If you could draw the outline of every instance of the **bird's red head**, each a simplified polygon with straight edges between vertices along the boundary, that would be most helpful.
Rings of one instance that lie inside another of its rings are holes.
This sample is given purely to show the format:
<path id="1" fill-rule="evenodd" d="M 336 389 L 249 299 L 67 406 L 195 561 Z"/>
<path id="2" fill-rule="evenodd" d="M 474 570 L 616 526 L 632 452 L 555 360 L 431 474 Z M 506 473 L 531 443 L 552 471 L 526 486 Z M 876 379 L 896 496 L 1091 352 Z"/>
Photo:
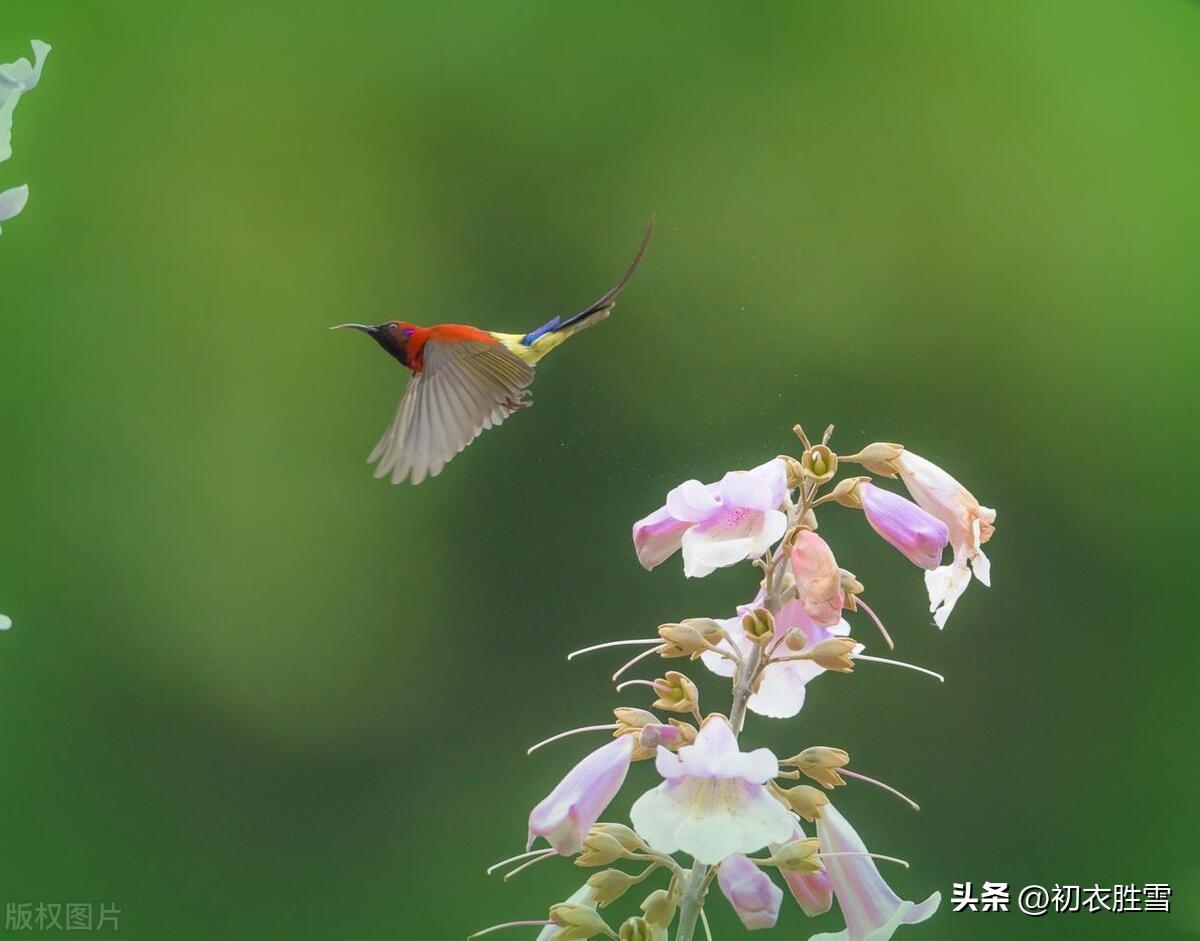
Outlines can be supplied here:
<path id="1" fill-rule="evenodd" d="M 410 353 L 410 339 L 421 329 L 414 325 L 403 321 L 389 321 L 377 326 L 350 323 L 341 325 L 332 329 L 354 329 L 368 334 L 387 352 L 405 366 L 410 368 L 414 367 L 413 357 Z"/>

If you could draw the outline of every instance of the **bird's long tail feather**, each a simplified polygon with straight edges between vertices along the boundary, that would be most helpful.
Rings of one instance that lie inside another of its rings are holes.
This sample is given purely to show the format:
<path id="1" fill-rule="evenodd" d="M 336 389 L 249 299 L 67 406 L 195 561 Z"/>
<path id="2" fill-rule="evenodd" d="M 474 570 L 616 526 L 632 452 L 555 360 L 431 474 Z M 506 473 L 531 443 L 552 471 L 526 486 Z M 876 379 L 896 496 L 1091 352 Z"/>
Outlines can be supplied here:
<path id="1" fill-rule="evenodd" d="M 619 281 L 607 292 L 587 308 L 565 319 L 556 317 L 523 337 L 521 343 L 526 346 L 531 346 L 541 337 L 550 333 L 561 333 L 565 335 L 572 335 L 605 319 L 613 308 L 619 295 L 634 275 L 652 238 L 655 224 L 655 217 L 651 216 L 635 257 Z"/>

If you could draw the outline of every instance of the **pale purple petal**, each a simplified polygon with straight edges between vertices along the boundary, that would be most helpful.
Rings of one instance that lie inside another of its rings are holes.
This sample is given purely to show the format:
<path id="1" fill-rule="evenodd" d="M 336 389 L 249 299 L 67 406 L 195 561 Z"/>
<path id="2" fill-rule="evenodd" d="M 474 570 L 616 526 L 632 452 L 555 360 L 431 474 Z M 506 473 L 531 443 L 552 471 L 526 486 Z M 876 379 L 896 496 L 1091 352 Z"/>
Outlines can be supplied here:
<path id="1" fill-rule="evenodd" d="M 747 930 L 753 930 L 773 927 L 777 921 L 783 894 L 764 871 L 742 854 L 735 854 L 723 860 L 718 873 L 718 885 Z"/>
<path id="2" fill-rule="evenodd" d="M 543 837 L 561 855 L 571 855 L 579 851 L 587 831 L 599 818 L 621 787 L 631 762 L 634 746 L 634 736 L 628 735 L 616 739 L 589 754 L 572 769 L 545 799 L 534 808 L 529 819 L 529 847 L 537 837 Z"/>
<path id="3" fill-rule="evenodd" d="M 866 856 L 829 856 L 822 859 L 847 927 L 843 933 L 817 935 L 814 939 L 857 941 L 888 941 L 896 929 L 903 924 L 916 924 L 932 916 L 940 904 L 941 896 L 937 891 L 919 905 L 899 898 L 883 879 L 873 859 Z M 822 853 L 866 853 L 866 848 L 862 840 L 846 820 L 832 805 L 823 806 L 816 826 Z"/>
<path id="4" fill-rule="evenodd" d="M 739 536 L 737 527 L 709 526 L 698 525 L 690 528 L 683 534 L 682 545 L 685 577 L 705 577 L 717 569 L 733 565 L 748 558 L 754 547 L 753 535 Z"/>
<path id="5" fill-rule="evenodd" d="M 769 665 L 764 671 L 759 689 L 748 699 L 748 708 L 756 714 L 771 718 L 791 718 L 800 712 L 805 702 L 807 683 L 825 671 L 820 666 L 808 661 L 794 661 Z"/>
<path id="6" fill-rule="evenodd" d="M 755 852 L 770 843 L 786 839 L 792 823 L 790 814 L 764 787 L 738 778 L 724 779 L 682 777 L 664 782 L 638 799 L 629 812 L 635 831 L 655 849 L 670 853 L 682 850 L 702 863 L 716 864 L 732 854 Z"/>
<path id="7" fill-rule="evenodd" d="M 666 500 L 666 509 L 677 519 L 688 522 L 697 523 L 707 520 L 720 509 L 721 505 L 717 489 L 711 485 L 705 485 L 696 480 L 688 480 L 669 491 Z"/>
<path id="8" fill-rule="evenodd" d="M 878 534 L 916 565 L 925 569 L 934 569 L 939 565 L 943 551 L 949 540 L 949 529 L 943 522 L 911 501 L 869 483 L 861 483 L 857 489 L 867 521 Z"/>
<path id="9" fill-rule="evenodd" d="M 726 474 L 719 484 L 722 502 L 727 506 L 736 506 L 764 511 L 778 509 L 786 496 L 787 488 L 786 484 L 787 476 L 785 463 L 777 458 L 749 471 L 733 471 Z"/>
<path id="10" fill-rule="evenodd" d="M 650 571 L 680 549 L 684 533 L 691 524 L 685 521 L 677 520 L 665 507 L 658 510 L 634 524 L 633 533 L 636 554 L 640 563 Z"/>

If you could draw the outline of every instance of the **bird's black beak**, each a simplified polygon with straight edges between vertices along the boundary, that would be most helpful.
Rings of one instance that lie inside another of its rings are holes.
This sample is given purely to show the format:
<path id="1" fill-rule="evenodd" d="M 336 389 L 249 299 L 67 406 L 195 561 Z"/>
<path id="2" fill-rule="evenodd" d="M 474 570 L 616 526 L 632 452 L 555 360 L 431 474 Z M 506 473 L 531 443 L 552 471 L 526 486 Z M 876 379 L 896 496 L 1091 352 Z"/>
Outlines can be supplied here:
<path id="1" fill-rule="evenodd" d="M 377 337 L 379 331 L 378 327 L 354 323 L 349 323 L 334 326 L 330 328 L 331 330 L 352 329 L 363 332 L 373 337 Z"/>

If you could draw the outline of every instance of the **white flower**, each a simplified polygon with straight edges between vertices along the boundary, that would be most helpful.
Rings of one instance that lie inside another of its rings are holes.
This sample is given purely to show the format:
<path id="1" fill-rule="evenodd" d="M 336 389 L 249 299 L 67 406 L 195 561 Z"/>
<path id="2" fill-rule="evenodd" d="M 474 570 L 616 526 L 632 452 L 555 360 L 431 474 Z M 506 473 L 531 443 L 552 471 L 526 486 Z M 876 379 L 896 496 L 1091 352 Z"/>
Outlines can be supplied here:
<path id="1" fill-rule="evenodd" d="M 34 54 L 34 64 L 23 57 L 12 63 L 0 65 L 0 163 L 11 157 L 11 135 L 13 114 L 22 95 L 32 90 L 39 82 L 44 61 L 51 48 L 48 44 L 35 40 L 31 43 Z"/>
<path id="2" fill-rule="evenodd" d="M 19 214 L 23 209 L 28 199 L 28 188 L 26 184 L 0 193 L 0 222 L 5 222 Z"/>
<path id="3" fill-rule="evenodd" d="M 969 583 L 972 574 L 986 586 L 990 586 L 990 565 L 980 546 L 989 540 L 994 530 L 995 510 L 982 506 L 970 492 L 945 471 L 913 452 L 905 450 L 891 462 L 919 506 L 946 525 L 955 557 L 950 564 L 926 572 L 925 578 L 935 622 L 940 628 L 944 626 L 955 604 Z"/>
<path id="4" fill-rule="evenodd" d="M 748 753 L 739 752 L 737 740 L 724 717 L 714 714 L 704 722 L 695 743 L 674 753 L 660 746 L 656 755 L 656 768 L 666 781 L 637 799 L 629 816 L 637 833 L 653 847 L 665 853 L 684 851 L 701 863 L 715 864 L 736 853 L 752 853 L 773 842 L 784 842 L 792 832 L 792 816 L 764 785 L 778 774 L 778 758 L 765 747 Z"/>

